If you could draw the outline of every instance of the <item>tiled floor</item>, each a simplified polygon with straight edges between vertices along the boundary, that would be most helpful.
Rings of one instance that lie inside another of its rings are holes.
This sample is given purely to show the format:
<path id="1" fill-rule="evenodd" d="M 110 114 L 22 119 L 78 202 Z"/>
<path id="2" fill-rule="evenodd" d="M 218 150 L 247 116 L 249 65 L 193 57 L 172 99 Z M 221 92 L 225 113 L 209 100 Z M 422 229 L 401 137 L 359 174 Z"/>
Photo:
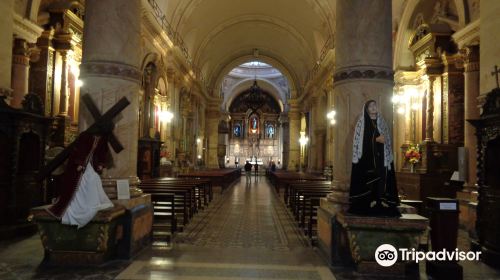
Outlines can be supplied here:
<path id="1" fill-rule="evenodd" d="M 297 229 L 292 218 L 282 203 L 276 196 L 264 177 L 257 178 L 253 177 L 251 184 L 247 185 L 244 178 L 215 201 L 208 209 L 197 215 L 182 234 L 178 235 L 172 248 L 154 247 L 142 255 L 117 277 L 117 279 L 319 279 L 335 279 L 329 269 L 318 255 L 315 249 L 309 246 L 302 234 Z"/>
<path id="2" fill-rule="evenodd" d="M 115 261 L 99 267 L 74 268 L 62 267 L 48 267 L 42 264 L 43 250 L 38 236 L 7 242 L 0 242 L 0 279 L 131 279 L 221 279 L 319 279 L 366 279 L 345 267 L 333 267 L 335 277 L 320 257 L 315 247 L 311 247 L 295 225 L 294 221 L 280 199 L 275 194 L 264 177 L 252 178 L 252 183 L 247 185 L 243 176 L 241 181 L 221 195 L 217 195 L 210 207 L 197 214 L 184 231 L 176 237 L 174 244 L 153 246 L 144 251 L 134 261 Z M 464 279 L 500 279 L 500 272 L 480 262 L 461 262 L 464 269 Z M 460 231 L 458 247 L 462 250 L 468 250 L 468 239 L 464 231 Z M 420 263 L 420 279 L 427 279 L 425 272 L 425 263 Z"/>

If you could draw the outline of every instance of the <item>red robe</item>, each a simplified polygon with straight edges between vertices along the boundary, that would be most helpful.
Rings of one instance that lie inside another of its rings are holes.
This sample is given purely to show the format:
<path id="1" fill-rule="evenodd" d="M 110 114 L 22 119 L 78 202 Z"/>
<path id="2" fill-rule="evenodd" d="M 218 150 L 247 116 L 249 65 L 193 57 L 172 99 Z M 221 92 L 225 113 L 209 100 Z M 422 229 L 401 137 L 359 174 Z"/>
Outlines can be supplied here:
<path id="1" fill-rule="evenodd" d="M 47 211 L 57 218 L 61 219 L 79 187 L 79 183 L 89 160 L 93 168 L 97 171 L 99 166 L 104 167 L 110 155 L 110 151 L 108 145 L 108 140 L 106 135 L 100 137 L 97 144 L 94 149 L 94 135 L 83 131 L 77 139 L 75 144 L 70 154 L 66 168 L 64 173 L 62 174 L 57 186 L 58 196 L 55 203 L 48 208 Z M 82 165 L 83 169 L 78 172 L 77 167 Z"/>

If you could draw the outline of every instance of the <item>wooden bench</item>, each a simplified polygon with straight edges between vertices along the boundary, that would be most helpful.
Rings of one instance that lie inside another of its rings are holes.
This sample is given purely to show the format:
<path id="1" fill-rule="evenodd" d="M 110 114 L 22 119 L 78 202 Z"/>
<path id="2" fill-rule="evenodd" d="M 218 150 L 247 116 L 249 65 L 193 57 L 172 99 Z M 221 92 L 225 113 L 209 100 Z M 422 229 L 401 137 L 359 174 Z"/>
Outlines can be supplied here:
<path id="1" fill-rule="evenodd" d="M 221 188 L 221 192 L 222 192 L 234 183 L 238 179 L 241 177 L 241 169 L 213 169 L 209 170 L 197 171 L 185 174 L 181 174 L 177 177 L 181 178 L 202 179 L 209 180 L 214 188 L 216 186 Z"/>
<path id="2" fill-rule="evenodd" d="M 287 181 L 285 187 L 285 202 L 289 207 L 298 223 L 299 227 L 301 227 L 312 242 L 315 238 L 315 234 L 317 231 L 317 210 L 319 206 L 320 199 L 327 196 L 331 191 L 331 182 L 327 181 L 314 181 L 299 180 L 295 181 Z"/>
<path id="3" fill-rule="evenodd" d="M 151 185 L 172 186 L 180 186 L 184 187 L 188 186 L 194 188 L 194 196 L 196 203 L 196 208 L 203 208 L 210 202 L 211 185 L 210 181 L 204 180 L 189 179 L 181 178 L 183 179 L 175 178 L 161 178 L 159 179 L 144 181 L 141 185 Z"/>
<path id="4" fill-rule="evenodd" d="M 177 230 L 177 219 L 175 213 L 175 195 L 166 193 L 152 193 L 151 197 L 153 205 L 154 214 L 153 227 L 153 238 L 162 240 L 166 239 L 170 241 L 172 237 Z"/>
<path id="5" fill-rule="evenodd" d="M 194 191 L 191 187 L 181 187 L 157 184 L 141 185 L 141 189 L 146 193 L 152 194 L 152 199 L 156 198 L 160 199 L 152 202 L 161 202 L 161 195 L 174 195 L 175 217 L 180 221 L 183 226 L 187 225 L 187 224 L 194 214 L 195 210 Z M 179 227 L 182 229 L 184 227 Z"/>
<path id="6" fill-rule="evenodd" d="M 277 170 L 278 171 L 269 172 L 268 177 L 271 183 L 275 188 L 276 192 L 279 194 L 281 188 L 285 188 L 287 183 L 289 183 L 292 181 L 327 181 L 324 177 L 312 175 L 312 174 L 300 172 L 292 172 Z"/>

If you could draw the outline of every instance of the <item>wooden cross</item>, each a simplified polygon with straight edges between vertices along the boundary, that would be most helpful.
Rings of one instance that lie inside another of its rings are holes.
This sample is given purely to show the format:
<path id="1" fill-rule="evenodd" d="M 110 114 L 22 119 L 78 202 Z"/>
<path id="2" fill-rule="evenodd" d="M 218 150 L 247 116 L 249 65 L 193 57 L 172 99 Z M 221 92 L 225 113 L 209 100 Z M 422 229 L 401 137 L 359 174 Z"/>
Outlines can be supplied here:
<path id="1" fill-rule="evenodd" d="M 495 65 L 494 68 L 495 70 L 492 72 L 491 73 L 492 76 L 495 76 L 496 80 L 497 88 L 500 88 L 499 81 L 499 75 L 498 75 L 500 72 L 500 68 L 499 70 L 497 65 Z"/>
<path id="2" fill-rule="evenodd" d="M 118 102 L 102 115 L 101 116 L 99 112 L 93 103 L 85 100 L 91 98 L 83 96 L 84 103 L 88 106 L 91 104 L 88 108 L 91 113 L 95 119 L 95 121 L 86 131 L 95 129 L 98 125 L 110 121 L 126 108 L 130 103 L 126 97 L 122 97 Z M 75 140 L 52 160 L 45 166 L 44 166 L 36 176 L 38 180 L 42 180 L 51 174 L 59 165 L 63 164 L 65 160 L 69 157 L 70 153 L 74 146 L 77 140 Z M 110 140 L 110 145 L 114 141 L 117 149 L 113 148 L 117 153 L 123 149 L 123 147 L 118 141 L 114 135 L 109 138 L 115 140 Z"/>
<path id="3" fill-rule="evenodd" d="M 93 101 L 89 94 L 86 94 L 82 96 L 82 100 L 91 114 L 94 119 L 94 121 L 97 121 L 101 116 L 101 114 L 96 106 Z M 116 153 L 120 152 L 124 149 L 122 145 L 113 133 L 111 133 L 109 139 L 109 143 L 110 145 Z"/>

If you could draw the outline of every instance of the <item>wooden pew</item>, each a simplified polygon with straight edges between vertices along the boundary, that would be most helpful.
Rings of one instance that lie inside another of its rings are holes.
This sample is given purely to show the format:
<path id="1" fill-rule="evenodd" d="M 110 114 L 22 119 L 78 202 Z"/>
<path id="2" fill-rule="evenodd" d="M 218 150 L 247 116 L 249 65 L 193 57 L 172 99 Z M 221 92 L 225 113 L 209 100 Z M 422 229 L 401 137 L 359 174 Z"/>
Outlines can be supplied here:
<path id="1" fill-rule="evenodd" d="M 315 236 L 312 232 L 316 232 L 317 222 L 317 211 L 319 204 L 320 198 L 325 197 L 331 192 L 331 182 L 325 181 L 326 182 L 314 181 L 298 181 L 294 182 L 288 182 L 287 186 L 289 194 L 288 200 L 286 201 L 299 225 L 309 237 L 312 243 Z"/>
<path id="2" fill-rule="evenodd" d="M 196 171 L 185 174 L 181 174 L 177 177 L 182 178 L 188 178 L 205 179 L 211 181 L 213 187 L 217 186 L 220 187 L 222 192 L 234 183 L 238 179 L 241 177 L 241 169 L 213 169 L 211 170 Z"/>
<path id="3" fill-rule="evenodd" d="M 271 183 L 275 188 L 277 193 L 280 193 L 280 188 L 285 188 L 286 184 L 292 181 L 325 181 L 327 180 L 323 177 L 301 172 L 291 172 L 279 170 L 273 172 L 269 172 L 268 177 Z"/>
<path id="4" fill-rule="evenodd" d="M 190 189 L 182 188 L 163 188 L 160 186 L 141 186 L 141 189 L 146 193 L 152 194 L 152 199 L 157 198 L 161 199 L 161 196 L 153 196 L 153 195 L 157 194 L 162 195 L 174 195 L 175 215 L 177 220 L 181 222 L 182 227 L 176 227 L 179 229 L 183 229 L 183 226 L 187 225 L 193 213 L 190 211 L 191 205 L 191 193 Z"/>
<path id="5" fill-rule="evenodd" d="M 286 205 L 290 204 L 290 196 L 293 196 L 293 192 L 295 187 L 306 186 L 331 186 L 331 182 L 329 181 L 320 181 L 300 180 L 288 180 L 283 182 L 285 187 L 284 190 L 284 201 Z"/>
<path id="6" fill-rule="evenodd" d="M 153 207 L 154 211 L 153 232 L 153 236 L 155 239 L 159 239 L 163 240 L 166 239 L 170 241 L 173 235 L 177 230 L 177 221 L 175 213 L 175 194 L 159 193 L 153 193 L 152 196 Z"/>
<path id="7" fill-rule="evenodd" d="M 208 204 L 210 200 L 211 186 L 210 181 L 206 180 L 202 180 L 182 178 L 171 178 L 167 177 L 165 178 L 161 178 L 150 180 L 145 181 L 141 184 L 146 185 L 150 185 L 175 186 L 190 186 L 194 187 L 195 191 L 194 196 L 197 204 L 197 208 L 202 208 Z"/>
<path id="8" fill-rule="evenodd" d="M 212 184 L 210 180 L 197 178 L 185 178 L 165 177 L 161 177 L 163 178 L 158 178 L 154 179 L 155 181 L 162 182 L 179 182 L 183 183 L 187 182 L 191 183 L 196 184 L 199 189 L 200 195 L 203 199 L 203 205 L 208 205 L 208 203 L 212 201 L 213 195 L 213 193 Z"/>

